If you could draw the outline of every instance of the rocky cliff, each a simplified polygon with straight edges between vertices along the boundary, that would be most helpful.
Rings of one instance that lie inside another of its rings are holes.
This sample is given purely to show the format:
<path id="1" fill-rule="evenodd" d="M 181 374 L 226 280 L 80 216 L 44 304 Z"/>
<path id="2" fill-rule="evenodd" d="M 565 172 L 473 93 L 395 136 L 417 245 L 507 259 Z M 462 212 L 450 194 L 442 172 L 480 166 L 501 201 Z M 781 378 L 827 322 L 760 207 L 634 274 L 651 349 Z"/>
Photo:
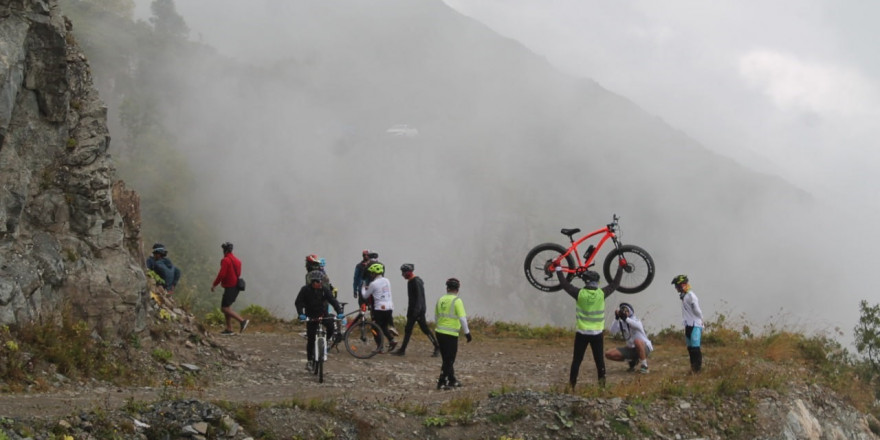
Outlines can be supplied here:
<path id="1" fill-rule="evenodd" d="M 57 319 L 66 311 L 87 322 L 102 336 L 118 335 L 141 330 L 145 327 L 145 303 L 148 298 L 139 252 L 139 197 L 118 180 L 108 150 L 110 140 L 106 123 L 106 109 L 94 88 L 88 62 L 71 35 L 71 23 L 61 16 L 55 1 L 37 0 L 1 0 L 0 5 L 0 324 L 20 324 L 33 321 L 44 322 Z"/>

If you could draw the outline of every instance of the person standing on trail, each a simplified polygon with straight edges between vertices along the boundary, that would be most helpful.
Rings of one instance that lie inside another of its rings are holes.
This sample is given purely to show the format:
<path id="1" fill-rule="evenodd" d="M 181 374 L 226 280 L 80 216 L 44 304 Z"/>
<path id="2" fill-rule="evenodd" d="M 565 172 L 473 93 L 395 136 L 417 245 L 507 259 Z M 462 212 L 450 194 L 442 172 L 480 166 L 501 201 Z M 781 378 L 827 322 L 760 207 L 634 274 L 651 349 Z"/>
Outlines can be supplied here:
<path id="1" fill-rule="evenodd" d="M 448 389 L 462 386 L 461 382 L 455 378 L 454 364 L 457 356 L 459 334 L 463 331 L 468 344 L 473 340 L 469 330 L 464 306 L 462 300 L 458 295 L 461 283 L 457 278 L 449 278 L 446 282 L 446 294 L 439 299 L 435 308 L 436 336 L 442 359 L 441 373 L 437 383 L 437 389 Z"/>
<path id="2" fill-rule="evenodd" d="M 687 275 L 681 274 L 673 278 L 672 283 L 679 294 L 681 302 L 683 323 L 685 327 L 685 335 L 692 373 L 700 373 L 702 364 L 701 341 L 701 336 L 703 328 L 703 314 L 699 306 L 698 299 L 694 292 L 691 289 Z"/>
<path id="3" fill-rule="evenodd" d="M 384 266 L 380 263 L 376 262 L 367 267 L 367 272 L 370 276 L 370 281 L 363 293 L 363 300 L 368 302 L 372 299 L 373 304 L 372 311 L 372 315 L 375 322 L 379 325 L 389 342 L 388 352 L 392 350 L 396 347 L 397 343 L 394 339 L 394 334 L 390 331 L 389 327 L 393 325 L 393 305 L 390 281 L 384 277 Z"/>
<path id="4" fill-rule="evenodd" d="M 233 254 L 233 244 L 229 242 L 225 242 L 221 246 L 224 256 L 220 264 L 220 269 L 212 285 L 211 290 L 213 292 L 218 284 L 224 288 L 224 291 L 221 303 L 221 310 L 225 317 L 225 321 L 226 329 L 220 333 L 228 336 L 234 334 L 232 327 L 232 319 L 238 321 L 240 325 L 240 334 L 247 328 L 249 321 L 243 318 L 230 307 L 235 302 L 240 291 L 238 285 L 239 277 L 241 276 L 242 264 L 240 260 Z"/>
<path id="5" fill-rule="evenodd" d="M 318 270 L 307 273 L 307 284 L 301 288 L 295 300 L 295 305 L 300 321 L 307 321 L 306 333 L 307 339 L 307 369 L 311 369 L 317 356 L 323 356 L 324 353 L 314 353 L 314 346 L 318 327 L 321 323 L 315 319 L 327 316 L 327 304 L 330 304 L 337 313 L 336 318 L 342 320 L 344 317 L 342 308 L 329 288 L 323 285 L 324 273 Z M 327 341 L 332 340 L 334 331 L 333 322 L 325 319 L 324 323 L 327 333 Z"/>
<path id="6" fill-rule="evenodd" d="M 423 279 L 413 274 L 414 265 L 409 263 L 405 263 L 400 268 L 403 278 L 407 280 L 408 299 L 407 318 L 405 328 L 404 339 L 399 349 L 391 354 L 403 357 L 413 331 L 414 325 L 418 323 L 420 330 L 428 337 L 434 348 L 433 357 L 439 356 L 439 347 L 436 339 L 433 333 L 427 325 L 426 316 L 426 304 Z"/>
<path id="7" fill-rule="evenodd" d="M 588 270 L 578 274 L 585 282 L 585 287 L 580 289 L 570 284 L 561 266 L 556 266 L 555 271 L 562 287 L 576 302 L 577 331 L 575 335 L 573 356 L 570 371 L 569 384 L 572 390 L 576 385 L 580 366 L 583 360 L 587 346 L 590 346 L 597 371 L 599 386 L 605 386 L 605 365 L 603 355 L 605 314 L 605 299 L 616 290 L 620 283 L 624 267 L 619 264 L 615 277 L 610 284 L 600 289 L 598 285 L 600 275 L 596 272 Z"/>
<path id="8" fill-rule="evenodd" d="M 361 292 L 364 286 L 366 277 L 366 269 L 368 266 L 370 251 L 366 249 L 362 251 L 362 259 L 355 267 L 353 279 L 353 288 L 354 298 L 360 298 Z"/>
<path id="9" fill-rule="evenodd" d="M 642 322 L 636 317 L 633 306 L 628 303 L 621 303 L 618 309 L 614 311 L 615 319 L 610 329 L 610 334 L 621 333 L 626 339 L 626 346 L 613 348 L 605 352 L 605 358 L 614 361 L 627 361 L 629 366 L 628 372 L 634 372 L 636 364 L 640 364 L 639 372 L 645 374 L 649 372 L 647 360 L 648 355 L 653 351 L 652 343 L 648 338 Z"/>

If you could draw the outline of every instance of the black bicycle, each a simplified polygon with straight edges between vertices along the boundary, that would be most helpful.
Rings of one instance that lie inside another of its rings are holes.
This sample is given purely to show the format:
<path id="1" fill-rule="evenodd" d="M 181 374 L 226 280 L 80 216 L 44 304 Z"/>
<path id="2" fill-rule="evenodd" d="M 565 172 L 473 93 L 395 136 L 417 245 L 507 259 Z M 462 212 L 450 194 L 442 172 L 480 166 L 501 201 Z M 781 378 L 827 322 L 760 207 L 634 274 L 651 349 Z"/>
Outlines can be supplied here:
<path id="1" fill-rule="evenodd" d="M 338 345 L 343 342 L 347 351 L 353 356 L 360 359 L 365 359 L 370 358 L 382 351 L 384 344 L 384 337 L 379 325 L 367 318 L 367 307 L 364 303 L 359 309 L 345 315 L 348 321 L 344 328 L 341 320 L 335 320 L 335 331 L 334 336 L 330 342 L 329 348 L 338 350 Z M 343 309 L 347 303 L 341 301 L 339 304 Z"/>

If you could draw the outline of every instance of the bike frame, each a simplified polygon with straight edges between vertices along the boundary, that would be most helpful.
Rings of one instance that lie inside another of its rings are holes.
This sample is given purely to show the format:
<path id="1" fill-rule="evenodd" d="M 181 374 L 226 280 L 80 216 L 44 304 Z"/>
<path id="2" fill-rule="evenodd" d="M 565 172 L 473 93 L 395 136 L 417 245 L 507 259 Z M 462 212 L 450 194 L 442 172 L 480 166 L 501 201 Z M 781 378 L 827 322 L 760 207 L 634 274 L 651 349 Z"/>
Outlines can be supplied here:
<path id="1" fill-rule="evenodd" d="M 332 348 L 336 347 L 339 343 L 343 341 L 345 332 L 349 329 L 358 324 L 362 321 L 366 319 L 366 304 L 363 304 L 359 309 L 345 314 L 346 318 L 347 316 L 358 315 L 353 318 L 349 319 L 347 325 L 343 328 L 338 328 L 334 335 L 333 340 L 332 347 L 327 348 Z"/>
<path id="2" fill-rule="evenodd" d="M 598 252 L 610 238 L 614 244 L 615 248 L 619 248 L 619 243 L 616 231 L 618 227 L 618 217 L 614 214 L 613 222 L 608 224 L 604 227 L 596 230 L 576 240 L 573 237 L 574 234 L 569 235 L 572 244 L 567 250 L 553 261 L 553 266 L 548 269 L 553 270 L 563 262 L 567 256 L 573 253 L 577 263 L 577 267 L 569 268 L 563 265 L 562 270 L 565 273 L 575 273 L 581 268 L 585 269 L 591 266 Z M 583 260 L 578 250 L 578 246 L 595 236 L 603 234 L 589 257 Z M 621 255 L 621 264 L 626 264 Z"/>

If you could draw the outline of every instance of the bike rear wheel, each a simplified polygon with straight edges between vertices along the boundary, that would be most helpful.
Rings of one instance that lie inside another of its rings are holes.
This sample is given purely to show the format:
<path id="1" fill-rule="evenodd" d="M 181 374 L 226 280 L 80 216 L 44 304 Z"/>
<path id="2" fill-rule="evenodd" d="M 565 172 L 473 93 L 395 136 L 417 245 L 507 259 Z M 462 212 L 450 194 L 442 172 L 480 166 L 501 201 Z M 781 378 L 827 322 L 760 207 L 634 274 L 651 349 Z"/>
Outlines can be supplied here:
<path id="1" fill-rule="evenodd" d="M 345 347 L 350 354 L 355 357 L 361 359 L 371 358 L 381 350 L 383 343 L 383 336 L 380 328 L 376 323 L 369 321 L 364 321 L 352 325 L 346 332 L 344 338 Z"/>
<path id="2" fill-rule="evenodd" d="M 568 250 L 562 246 L 554 243 L 545 243 L 537 246 L 530 251 L 527 255 L 524 262 L 524 270 L 526 278 L 533 287 L 546 292 L 552 292 L 559 291 L 562 287 L 554 271 L 549 270 L 551 263 Z M 577 267 L 574 259 L 570 254 L 564 258 L 563 267 L 574 269 Z M 569 282 L 576 276 L 573 272 L 566 275 Z"/>
<path id="3" fill-rule="evenodd" d="M 654 261 L 647 251 L 637 246 L 631 245 L 621 245 L 620 247 L 611 251 L 606 257 L 603 266 L 603 270 L 606 280 L 610 283 L 616 273 L 619 257 L 623 257 L 626 262 L 626 266 L 622 276 L 620 285 L 617 290 L 622 293 L 629 294 L 641 292 L 649 286 L 654 278 L 655 270 Z"/>

